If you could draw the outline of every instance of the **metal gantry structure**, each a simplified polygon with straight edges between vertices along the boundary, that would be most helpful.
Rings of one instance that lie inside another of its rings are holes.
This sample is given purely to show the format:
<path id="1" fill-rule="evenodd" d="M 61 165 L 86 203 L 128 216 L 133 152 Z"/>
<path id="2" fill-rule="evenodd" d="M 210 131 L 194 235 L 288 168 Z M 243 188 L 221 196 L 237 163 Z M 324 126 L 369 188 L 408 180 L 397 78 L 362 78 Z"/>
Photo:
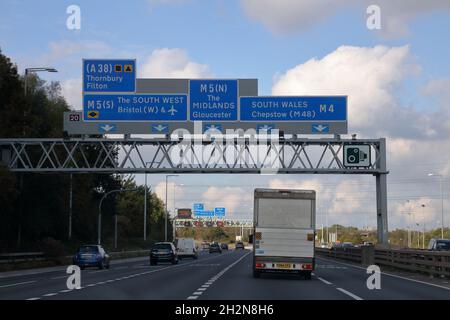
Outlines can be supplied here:
<path id="1" fill-rule="evenodd" d="M 340 139 L 339 137 L 314 139 L 300 138 L 285 139 L 278 138 L 258 139 L 243 137 L 222 138 L 208 137 L 200 139 L 180 138 L 172 139 L 168 137 L 148 139 L 140 138 L 124 138 L 120 139 L 98 138 L 42 139 L 0 139 L 0 163 L 12 172 L 31 173 L 115 173 L 119 174 L 134 173 L 167 173 L 252 174 L 355 174 L 374 175 L 376 179 L 376 192 L 378 239 L 380 243 L 387 243 L 388 236 L 387 207 L 387 192 L 386 143 L 385 139 Z M 343 148 L 347 145 L 369 145 L 371 150 L 370 163 L 367 167 L 346 167 L 344 163 Z"/>

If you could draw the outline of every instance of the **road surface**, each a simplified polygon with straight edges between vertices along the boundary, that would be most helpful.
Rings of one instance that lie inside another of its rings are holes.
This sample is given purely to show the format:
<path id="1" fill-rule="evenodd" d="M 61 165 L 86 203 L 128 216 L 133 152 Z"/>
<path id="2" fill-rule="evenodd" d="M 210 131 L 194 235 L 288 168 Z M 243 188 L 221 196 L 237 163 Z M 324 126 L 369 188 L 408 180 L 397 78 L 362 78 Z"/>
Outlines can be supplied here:
<path id="1" fill-rule="evenodd" d="M 235 300 L 258 299 L 266 300 L 287 299 L 293 300 L 312 299 L 339 299 L 343 300 L 374 299 L 450 299 L 450 288 L 391 275 L 381 275 L 381 290 L 369 290 L 366 285 L 367 275 L 365 269 L 328 259 L 318 258 L 312 281 L 304 280 L 294 276 L 276 275 L 264 275 L 259 279 L 253 279 L 251 270 L 252 256 L 250 250 L 240 250 L 214 254 L 202 253 L 198 260 L 184 259 L 178 265 L 164 264 L 149 267 L 148 258 L 136 258 L 119 261 L 113 261 L 109 270 L 86 269 L 82 271 L 81 290 L 68 290 L 66 286 L 67 275 L 64 268 L 56 268 L 8 273 L 0 273 L 0 299 L 42 300 L 63 299 L 165 299 L 188 300 Z"/>

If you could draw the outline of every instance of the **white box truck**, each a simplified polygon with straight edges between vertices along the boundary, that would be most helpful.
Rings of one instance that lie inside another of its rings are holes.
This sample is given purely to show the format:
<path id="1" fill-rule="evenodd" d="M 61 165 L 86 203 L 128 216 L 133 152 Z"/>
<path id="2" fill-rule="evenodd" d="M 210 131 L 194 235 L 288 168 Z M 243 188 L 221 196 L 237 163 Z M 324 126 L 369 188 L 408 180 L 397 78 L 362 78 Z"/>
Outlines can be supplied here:
<path id="1" fill-rule="evenodd" d="M 253 272 L 254 277 L 258 278 L 264 272 L 284 272 L 301 274 L 307 279 L 311 279 L 311 274 L 315 266 L 315 206 L 316 196 L 315 191 L 309 190 L 259 189 L 255 189 L 254 193 Z"/>

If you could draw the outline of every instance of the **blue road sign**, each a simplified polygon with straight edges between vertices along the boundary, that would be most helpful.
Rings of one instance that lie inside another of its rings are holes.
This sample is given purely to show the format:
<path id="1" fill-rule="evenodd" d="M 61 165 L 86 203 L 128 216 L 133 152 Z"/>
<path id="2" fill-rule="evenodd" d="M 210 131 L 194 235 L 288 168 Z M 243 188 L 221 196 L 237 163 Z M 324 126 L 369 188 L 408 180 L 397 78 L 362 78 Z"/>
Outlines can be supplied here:
<path id="1" fill-rule="evenodd" d="M 151 127 L 151 133 L 158 134 L 168 134 L 169 132 L 169 124 L 159 123 L 161 124 L 152 124 Z"/>
<path id="2" fill-rule="evenodd" d="M 135 92 L 136 88 L 136 60 L 130 59 L 123 60 L 115 59 L 108 60 L 84 59 L 83 62 L 83 92 Z"/>
<path id="3" fill-rule="evenodd" d="M 308 96 L 304 97 L 288 96 L 275 96 L 271 97 L 240 97 L 240 121 L 278 121 L 282 122 L 315 121 L 347 121 L 347 96 Z"/>
<path id="4" fill-rule="evenodd" d="M 99 123 L 98 128 L 99 132 L 103 134 L 108 133 L 112 133 L 116 132 L 117 128 L 116 124 L 104 123 L 100 124 Z"/>
<path id="5" fill-rule="evenodd" d="M 214 211 L 212 210 L 203 210 L 201 211 L 194 211 L 194 216 L 199 217 L 214 217 Z"/>
<path id="6" fill-rule="evenodd" d="M 203 132 L 204 134 L 207 130 L 210 133 L 215 133 L 220 132 L 218 133 L 222 132 L 222 125 L 217 123 L 212 124 L 210 123 L 204 123 L 203 126 Z"/>
<path id="7" fill-rule="evenodd" d="M 328 124 L 312 124 L 312 133 L 329 133 L 330 129 L 330 125 Z"/>
<path id="8" fill-rule="evenodd" d="M 261 132 L 271 133 L 271 131 L 276 129 L 276 128 L 275 124 L 257 124 L 257 132 L 263 131 Z"/>
<path id="9" fill-rule="evenodd" d="M 84 121 L 187 121 L 187 96 L 182 94 L 161 95 L 153 94 L 84 94 Z"/>
<path id="10" fill-rule="evenodd" d="M 204 204 L 202 203 L 194 203 L 193 207 L 194 211 L 203 211 L 204 209 Z"/>
<path id="11" fill-rule="evenodd" d="M 238 80 L 190 80 L 190 121 L 237 121 L 238 96 Z"/>
<path id="12" fill-rule="evenodd" d="M 214 209 L 214 214 L 215 216 L 224 217 L 226 212 L 226 209 L 223 207 L 218 207 Z"/>

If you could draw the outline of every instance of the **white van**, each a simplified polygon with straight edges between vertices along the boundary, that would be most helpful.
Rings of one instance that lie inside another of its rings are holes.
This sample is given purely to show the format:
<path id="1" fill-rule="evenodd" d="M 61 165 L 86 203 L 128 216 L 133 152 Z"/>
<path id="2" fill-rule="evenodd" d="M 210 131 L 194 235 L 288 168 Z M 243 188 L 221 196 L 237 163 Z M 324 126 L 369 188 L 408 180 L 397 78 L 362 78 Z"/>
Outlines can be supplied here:
<path id="1" fill-rule="evenodd" d="M 193 259 L 197 259 L 198 257 L 198 252 L 193 238 L 179 238 L 177 241 L 177 249 L 178 257 L 181 258 L 188 257 L 192 257 Z"/>

